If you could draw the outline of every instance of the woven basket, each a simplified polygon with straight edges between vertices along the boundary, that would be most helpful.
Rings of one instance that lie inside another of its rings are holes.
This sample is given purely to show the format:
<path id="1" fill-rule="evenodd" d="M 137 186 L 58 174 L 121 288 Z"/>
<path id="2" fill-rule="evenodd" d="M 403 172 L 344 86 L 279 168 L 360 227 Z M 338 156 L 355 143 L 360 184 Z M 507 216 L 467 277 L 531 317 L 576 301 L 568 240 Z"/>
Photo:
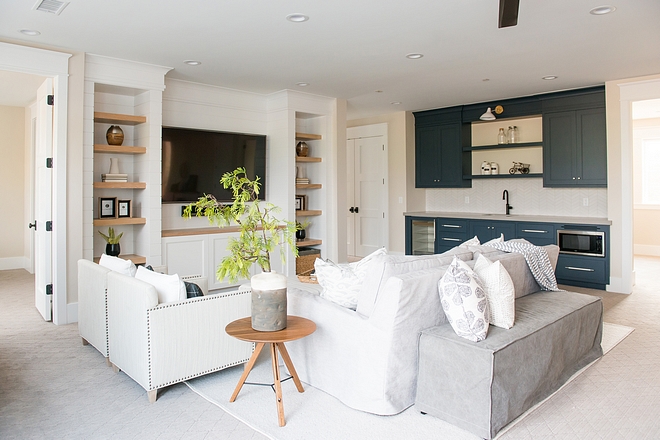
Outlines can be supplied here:
<path id="1" fill-rule="evenodd" d="M 316 259 L 321 254 L 313 254 L 309 255 L 304 255 L 296 257 L 296 275 L 309 275 L 314 269 L 314 263 Z"/>

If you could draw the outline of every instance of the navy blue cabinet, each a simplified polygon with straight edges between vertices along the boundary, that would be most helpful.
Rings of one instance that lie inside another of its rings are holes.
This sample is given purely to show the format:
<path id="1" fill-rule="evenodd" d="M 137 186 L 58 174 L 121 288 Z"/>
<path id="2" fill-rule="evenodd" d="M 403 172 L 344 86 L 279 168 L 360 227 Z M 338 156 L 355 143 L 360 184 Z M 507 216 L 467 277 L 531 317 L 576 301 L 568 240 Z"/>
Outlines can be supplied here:
<path id="1" fill-rule="evenodd" d="M 605 101 L 604 90 L 600 89 L 586 93 L 543 99 L 544 187 L 607 187 L 607 151 Z"/>
<path id="2" fill-rule="evenodd" d="M 470 238 L 467 236 L 468 228 L 468 220 L 464 219 L 442 218 L 437 218 L 435 225 L 436 249 L 436 253 L 442 253 L 460 244 Z"/>
<path id="3" fill-rule="evenodd" d="M 462 106 L 445 109 L 420 112 L 415 112 L 415 187 L 420 188 L 433 188 L 466 187 L 471 186 L 471 180 L 463 180 L 463 171 L 469 164 L 469 152 L 463 152 L 462 147 L 465 136 L 471 136 L 461 122 Z M 465 155 L 468 159 L 467 163 L 463 160 Z"/>
<path id="4" fill-rule="evenodd" d="M 469 225 L 470 237 L 474 237 L 476 235 L 479 239 L 481 243 L 484 243 L 495 238 L 499 238 L 501 234 L 504 234 L 504 239 L 507 240 L 516 238 L 516 223 L 507 221 L 470 220 Z"/>
<path id="5" fill-rule="evenodd" d="M 523 238 L 535 245 L 540 246 L 551 244 L 556 244 L 555 225 L 551 223 L 525 222 L 516 222 L 516 234 L 517 238 Z"/>
<path id="6" fill-rule="evenodd" d="M 609 280 L 608 262 L 606 258 L 593 257 L 565 254 L 560 253 L 559 256 L 556 269 L 556 276 L 558 284 L 564 284 L 582 287 L 601 289 L 604 290 Z"/>

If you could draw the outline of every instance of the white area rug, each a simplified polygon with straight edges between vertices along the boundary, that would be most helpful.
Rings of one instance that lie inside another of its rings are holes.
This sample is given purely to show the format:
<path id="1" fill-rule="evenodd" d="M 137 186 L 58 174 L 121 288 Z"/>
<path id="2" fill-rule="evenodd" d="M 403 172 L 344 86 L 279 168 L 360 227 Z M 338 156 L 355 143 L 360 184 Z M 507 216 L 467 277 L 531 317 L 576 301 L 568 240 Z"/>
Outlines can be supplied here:
<path id="1" fill-rule="evenodd" d="M 394 439 L 409 438 L 413 431 L 415 438 L 430 438 L 460 440 L 474 440 L 478 437 L 431 416 L 422 415 L 414 406 L 395 416 L 378 416 L 351 409 L 333 397 L 306 384 L 304 393 L 298 393 L 292 380 L 283 383 L 283 398 L 286 426 L 278 427 L 275 395 L 270 387 L 244 385 L 235 402 L 230 403 L 229 399 L 243 370 L 243 366 L 237 366 L 185 382 L 188 387 L 202 397 L 271 439 L 284 440 L 313 439 L 317 440 L 350 438 L 359 439 L 389 438 Z M 604 353 L 608 352 L 632 332 L 633 328 L 604 322 L 602 346 Z M 268 350 L 264 350 L 247 381 L 251 382 L 272 383 L 272 372 Z M 540 402 L 501 431 L 500 436 L 512 427 L 527 414 L 544 403 Z M 567 383 L 571 381 L 585 370 L 587 366 L 572 377 Z"/>

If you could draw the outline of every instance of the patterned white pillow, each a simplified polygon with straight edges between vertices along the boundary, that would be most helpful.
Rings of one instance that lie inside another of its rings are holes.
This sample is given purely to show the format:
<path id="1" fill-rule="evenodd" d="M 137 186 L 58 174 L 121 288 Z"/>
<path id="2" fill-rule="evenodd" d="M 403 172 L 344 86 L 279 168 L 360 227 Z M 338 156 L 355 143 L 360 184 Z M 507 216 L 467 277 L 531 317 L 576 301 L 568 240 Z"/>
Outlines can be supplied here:
<path id="1" fill-rule="evenodd" d="M 447 318 L 457 335 L 475 342 L 483 341 L 487 335 L 489 324 L 489 316 L 488 303 L 485 292 L 482 287 L 478 277 L 466 263 L 455 257 L 445 274 L 438 283 L 438 287 L 442 306 Z"/>
<path id="2" fill-rule="evenodd" d="M 380 248 L 358 261 L 348 264 L 335 264 L 329 260 L 315 259 L 315 271 L 319 284 L 323 289 L 320 296 L 347 308 L 354 310 L 357 308 L 358 296 L 361 290 L 363 282 L 368 271 L 370 262 L 376 257 L 380 255 L 387 255 L 386 248 Z"/>
<path id="3" fill-rule="evenodd" d="M 484 245 L 488 245 L 492 243 L 500 242 L 504 242 L 504 235 L 502 232 L 500 236 L 501 237 L 495 238 L 484 243 L 482 244 Z"/>
<path id="4" fill-rule="evenodd" d="M 474 237 L 462 243 L 457 247 L 461 247 L 466 248 L 469 246 L 478 245 L 480 245 L 480 242 L 477 236 L 475 235 Z"/>
<path id="5" fill-rule="evenodd" d="M 511 328 L 514 324 L 515 314 L 515 291 L 513 282 L 509 274 L 500 261 L 492 262 L 487 258 L 480 254 L 474 266 L 474 271 L 479 277 L 486 292 L 490 312 L 489 319 L 490 324 L 507 329 Z"/>

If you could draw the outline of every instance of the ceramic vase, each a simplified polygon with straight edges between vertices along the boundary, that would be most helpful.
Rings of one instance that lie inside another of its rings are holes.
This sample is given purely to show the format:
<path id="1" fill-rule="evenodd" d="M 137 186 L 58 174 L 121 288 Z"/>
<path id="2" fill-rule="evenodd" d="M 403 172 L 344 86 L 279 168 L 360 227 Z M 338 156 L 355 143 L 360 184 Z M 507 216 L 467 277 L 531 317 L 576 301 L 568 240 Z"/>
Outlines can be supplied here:
<path id="1" fill-rule="evenodd" d="M 254 275 L 251 279 L 251 325 L 254 330 L 259 331 L 277 331 L 286 328 L 287 324 L 287 278 L 283 275 L 272 271 Z"/>
<path id="2" fill-rule="evenodd" d="M 114 256 L 117 257 L 120 253 L 120 245 L 119 243 L 113 244 L 108 243 L 106 246 L 105 254 L 110 256 Z"/>
<path id="3" fill-rule="evenodd" d="M 109 145 L 114 145 L 118 146 L 122 145 L 124 139 L 124 135 L 123 130 L 119 126 L 115 125 L 111 125 L 106 133 L 106 138 Z"/>
<path id="4" fill-rule="evenodd" d="M 302 157 L 307 157 L 309 152 L 309 148 L 305 141 L 299 141 L 296 147 L 296 152 L 297 156 Z"/>
<path id="5" fill-rule="evenodd" d="M 110 165 L 109 174 L 119 174 L 118 158 L 110 158 Z"/>
<path id="6" fill-rule="evenodd" d="M 299 240 L 300 241 L 305 239 L 306 237 L 306 231 L 303 229 L 299 229 L 301 230 L 297 230 L 295 235 L 296 235 L 297 240 Z"/>

